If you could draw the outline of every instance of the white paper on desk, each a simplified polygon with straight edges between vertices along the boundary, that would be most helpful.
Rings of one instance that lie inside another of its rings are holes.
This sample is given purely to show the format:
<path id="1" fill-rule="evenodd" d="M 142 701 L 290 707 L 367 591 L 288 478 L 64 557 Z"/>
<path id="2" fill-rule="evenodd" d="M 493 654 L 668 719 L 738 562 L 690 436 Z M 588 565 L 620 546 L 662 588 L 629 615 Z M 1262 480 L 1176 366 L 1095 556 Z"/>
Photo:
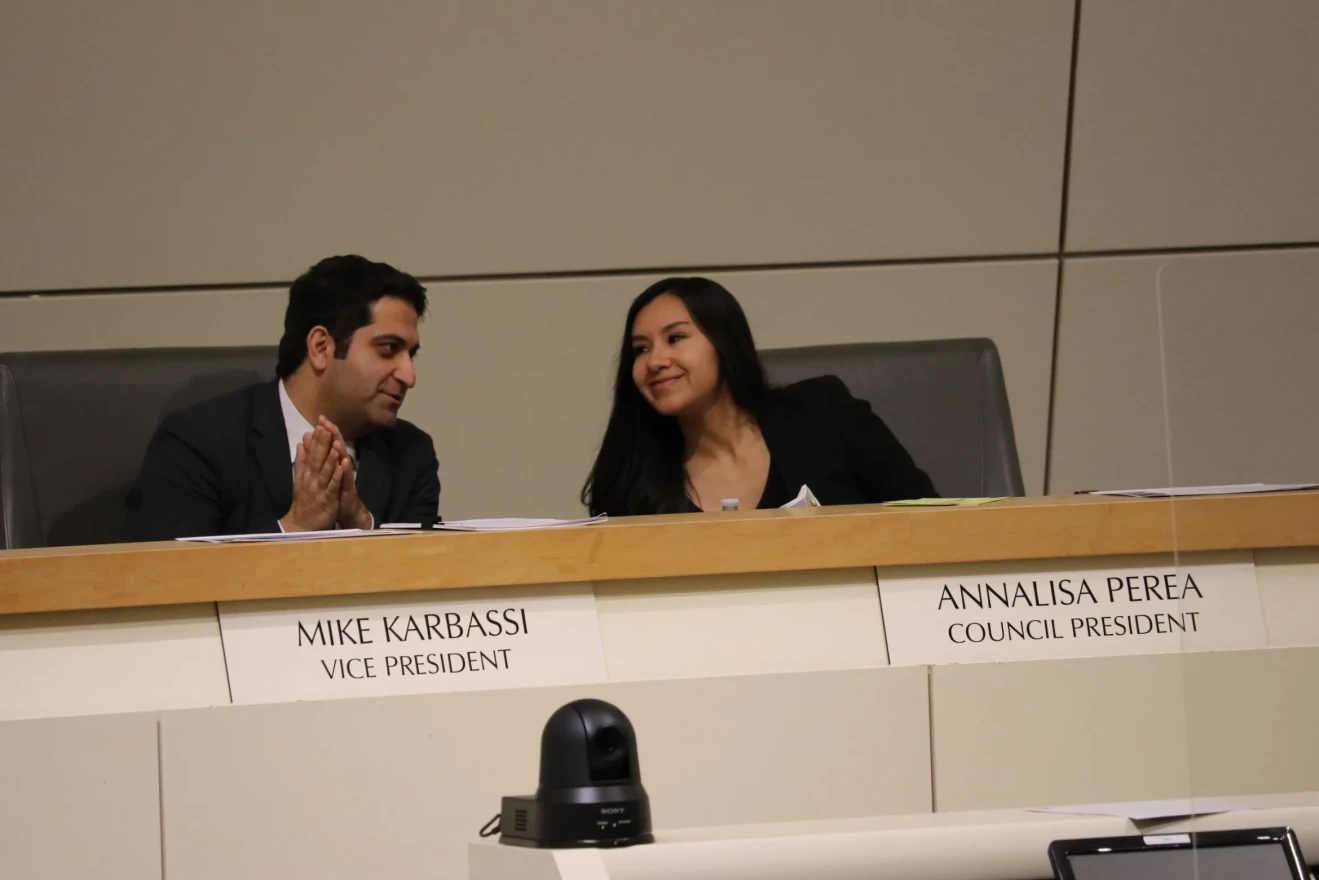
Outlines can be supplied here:
<path id="1" fill-rule="evenodd" d="M 1271 484 L 1257 483 L 1211 486 L 1185 487 L 1168 487 L 1140 489 L 1095 491 L 1087 494 L 1101 495 L 1157 498 L 1164 497 L 1188 497 L 1218 495 L 1230 495 L 1307 490 L 1319 488 L 1319 483 Z"/>
<path id="2" fill-rule="evenodd" d="M 443 522 L 437 523 L 432 527 L 437 530 L 477 532 L 526 530 L 585 526 L 607 521 L 607 514 L 603 514 L 593 517 L 570 520 L 558 519 L 512 518 L 477 519 Z M 412 523 L 385 523 L 381 529 L 416 530 L 421 528 L 420 524 Z"/>
<path id="3" fill-rule="evenodd" d="M 1135 821 L 1140 821 L 1241 811 L 1255 809 L 1249 805 L 1226 803 L 1215 799 L 1212 803 L 1188 799 L 1162 800 L 1030 808 L 1030 812 L 1110 816 L 1126 818 Z"/>
<path id="4" fill-rule="evenodd" d="M 820 503 L 813 494 L 807 485 L 803 485 L 795 498 L 791 501 L 781 506 L 781 509 L 799 508 L 806 507 L 821 507 Z"/>
<path id="5" fill-rule="evenodd" d="M 231 535 L 189 537 L 176 538 L 179 541 L 217 544 L 238 543 L 287 542 L 327 539 L 382 536 L 404 534 L 404 532 L 384 529 L 368 530 L 348 529 L 318 531 L 262 533 Z"/>

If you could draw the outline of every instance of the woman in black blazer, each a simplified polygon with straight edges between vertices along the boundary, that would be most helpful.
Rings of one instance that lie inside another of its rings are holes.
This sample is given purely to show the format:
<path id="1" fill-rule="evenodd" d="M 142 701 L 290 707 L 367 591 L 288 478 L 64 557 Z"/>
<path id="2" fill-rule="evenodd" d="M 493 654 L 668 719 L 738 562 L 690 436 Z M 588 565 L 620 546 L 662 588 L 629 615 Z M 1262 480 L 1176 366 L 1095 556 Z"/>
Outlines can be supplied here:
<path id="1" fill-rule="evenodd" d="M 704 278 L 669 278 L 652 285 L 635 299 L 628 312 L 615 385 L 613 408 L 597 458 L 581 494 L 592 514 L 631 515 L 720 510 L 724 500 L 737 498 L 740 509 L 777 507 L 789 502 L 805 484 L 822 504 L 855 504 L 934 496 L 931 481 L 866 402 L 852 397 L 840 379 L 829 375 L 778 388 L 768 387 L 745 315 L 734 297 L 718 283 Z"/>

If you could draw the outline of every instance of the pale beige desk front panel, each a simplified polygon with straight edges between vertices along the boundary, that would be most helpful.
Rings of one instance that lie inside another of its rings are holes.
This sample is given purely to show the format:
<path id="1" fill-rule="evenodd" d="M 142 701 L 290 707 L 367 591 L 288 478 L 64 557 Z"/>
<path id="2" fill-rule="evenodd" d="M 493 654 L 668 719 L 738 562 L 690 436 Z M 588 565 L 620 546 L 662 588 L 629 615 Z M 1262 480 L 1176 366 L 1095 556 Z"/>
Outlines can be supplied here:
<path id="1" fill-rule="evenodd" d="M 887 665 L 883 625 L 874 568 L 603 582 L 595 585 L 600 624 L 611 681 L 864 668 Z"/>
<path id="2" fill-rule="evenodd" d="M 183 710 L 226 703 L 224 665 L 212 606 L 7 616 L 0 634 L 0 706 L 28 713 L 69 714 L 161 709 L 161 776 L 156 776 L 154 716 L 117 715 L 0 723 L 0 741 L 26 744 L 0 750 L 8 808 L 22 810 L 9 850 L 24 864 L 41 862 L 67 811 L 50 794 L 77 798 L 79 810 L 100 809 L 102 793 L 121 808 L 107 828 L 129 824 L 130 855 L 159 850 L 163 816 L 164 863 L 172 880 L 243 875 L 408 876 L 421 865 L 433 876 L 462 876 L 462 846 L 497 809 L 499 795 L 535 790 L 539 730 L 552 710 L 578 695 L 609 698 L 630 714 L 641 735 L 642 768 L 660 828 L 1185 795 L 1319 789 L 1309 741 L 1319 719 L 1304 699 L 1319 670 L 1319 646 L 1210 655 L 1168 655 L 969 666 L 886 668 L 873 568 L 595 583 L 610 683 L 587 686 Z M 1257 551 L 1259 584 L 1271 646 L 1316 640 L 1319 550 Z M 100 724 L 132 726 L 131 748 L 116 738 L 97 746 Z M 111 773 L 107 788 L 82 796 L 97 766 Z M 151 876 L 134 870 L 100 876 Z"/>
<path id="3" fill-rule="evenodd" d="M 226 705 L 231 702 L 215 604 L 205 604 L 0 616 L 0 720 Z"/>
<path id="4" fill-rule="evenodd" d="M 581 587 L 595 592 L 610 682 L 882 667 L 888 663 L 874 568 L 611 581 Z M 127 712 L 226 705 L 230 698 L 214 604 L 184 606 L 0 616 L 0 720 L 109 712 Z M 1319 645 L 1319 549 L 1256 550 L 1258 584 L 1270 647 Z M 949 575 L 973 570 L 993 573 L 1058 570 L 1088 565 L 1170 562 L 1171 557 L 1149 556 L 884 568 L 883 578 Z M 482 591 L 444 591 L 412 594 L 419 600 L 453 601 Z M 1247 559 L 1239 553 L 1186 556 L 1199 561 Z M 539 587 L 508 588 L 513 595 L 535 595 Z M 373 597 L 348 597 L 344 601 L 373 602 Z"/>
<path id="5" fill-rule="evenodd" d="M 237 707 L 162 714 L 162 783 L 167 877 L 206 880 L 246 876 L 344 878 L 464 877 L 466 844 L 499 808 L 499 796 L 536 790 L 540 730 L 548 716 L 564 702 L 587 695 L 612 701 L 628 714 L 639 733 L 639 757 L 657 828 L 927 811 L 931 809 L 927 670 L 920 667 L 682 680 Z"/>
<path id="6" fill-rule="evenodd" d="M 932 668 L 932 741 L 936 808 L 941 811 L 1315 790 L 1319 788 L 1319 752 L 1314 747 L 1314 732 L 1319 729 L 1319 701 L 1312 696 L 1319 677 L 1319 647 L 950 666 Z"/>
<path id="7" fill-rule="evenodd" d="M 114 880 L 161 878 L 161 835 L 156 718 L 154 714 L 127 714 L 0 723 L 0 876 L 10 880 L 67 880 L 71 878 L 108 878 Z"/>
<path id="8" fill-rule="evenodd" d="M 1270 647 L 1287 647 L 1319 644 L 1319 548 L 1255 550 L 1256 575 L 1260 590 L 1263 614 Z"/>

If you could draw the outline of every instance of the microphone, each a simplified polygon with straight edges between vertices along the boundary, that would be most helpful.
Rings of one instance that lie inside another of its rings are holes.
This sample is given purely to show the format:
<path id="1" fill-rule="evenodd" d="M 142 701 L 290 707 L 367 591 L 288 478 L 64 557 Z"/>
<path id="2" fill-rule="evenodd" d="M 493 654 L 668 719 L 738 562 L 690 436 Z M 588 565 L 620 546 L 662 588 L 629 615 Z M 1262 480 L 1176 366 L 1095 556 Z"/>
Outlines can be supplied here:
<path id="1" fill-rule="evenodd" d="M 124 542 L 127 531 L 129 519 L 141 508 L 143 500 L 143 493 L 137 486 L 133 486 L 126 494 L 123 500 L 123 507 L 127 512 L 122 521 L 116 541 L 120 543 Z"/>

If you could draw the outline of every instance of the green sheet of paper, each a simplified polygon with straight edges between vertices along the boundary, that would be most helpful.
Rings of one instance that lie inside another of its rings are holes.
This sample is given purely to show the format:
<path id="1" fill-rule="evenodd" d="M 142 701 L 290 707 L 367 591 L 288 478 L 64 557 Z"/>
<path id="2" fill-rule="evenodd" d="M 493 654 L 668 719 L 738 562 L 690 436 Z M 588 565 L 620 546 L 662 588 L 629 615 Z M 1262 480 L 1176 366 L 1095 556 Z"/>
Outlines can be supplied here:
<path id="1" fill-rule="evenodd" d="M 884 503 L 888 506 L 946 506 L 969 507 L 977 506 L 1005 500 L 1005 497 L 987 497 L 983 498 L 937 498 L 898 500 Z"/>

